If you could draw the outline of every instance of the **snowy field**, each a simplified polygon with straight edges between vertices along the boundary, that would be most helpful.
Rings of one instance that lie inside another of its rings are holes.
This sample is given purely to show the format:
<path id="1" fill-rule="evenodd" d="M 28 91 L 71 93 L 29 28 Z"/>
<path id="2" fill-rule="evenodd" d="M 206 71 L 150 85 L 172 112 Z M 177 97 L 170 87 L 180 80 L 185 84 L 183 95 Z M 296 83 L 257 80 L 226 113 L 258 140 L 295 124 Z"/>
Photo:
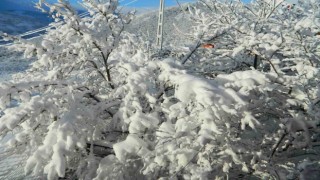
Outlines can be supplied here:
<path id="1" fill-rule="evenodd" d="M 19 52 L 14 52 L 10 50 L 9 50 L 5 47 L 0 47 L 0 81 L 5 81 L 10 79 L 12 74 L 14 74 L 18 72 L 25 71 L 28 67 L 30 63 L 30 60 L 26 60 L 23 56 L 23 54 Z"/>

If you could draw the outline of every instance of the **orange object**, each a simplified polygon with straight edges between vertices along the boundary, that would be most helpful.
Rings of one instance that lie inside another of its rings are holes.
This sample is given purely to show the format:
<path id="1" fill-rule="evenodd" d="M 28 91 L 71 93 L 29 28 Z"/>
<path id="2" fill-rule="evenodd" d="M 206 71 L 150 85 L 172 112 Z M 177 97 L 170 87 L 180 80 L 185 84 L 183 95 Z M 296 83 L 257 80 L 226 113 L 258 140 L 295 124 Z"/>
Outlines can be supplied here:
<path id="1" fill-rule="evenodd" d="M 214 48 L 215 47 L 214 44 L 203 44 L 202 47 L 205 48 Z"/>

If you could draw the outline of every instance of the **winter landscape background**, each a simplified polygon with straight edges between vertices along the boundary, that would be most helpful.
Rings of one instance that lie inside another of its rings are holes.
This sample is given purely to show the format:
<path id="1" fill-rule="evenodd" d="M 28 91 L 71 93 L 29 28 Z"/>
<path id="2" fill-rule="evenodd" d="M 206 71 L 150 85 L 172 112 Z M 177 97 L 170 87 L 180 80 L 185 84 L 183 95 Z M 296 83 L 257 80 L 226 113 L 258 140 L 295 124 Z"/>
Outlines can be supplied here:
<path id="1" fill-rule="evenodd" d="M 2 0 L 0 4 L 0 31 L 8 34 L 0 33 L 0 132 L 0 179 L 195 179 L 318 179 L 320 175 L 320 87 L 319 83 L 320 75 L 320 1 L 275 0 L 229 1 L 202 0 L 177 6 L 176 1 L 169 1 L 165 11 L 164 44 L 161 50 L 155 46 L 158 16 L 156 1 L 120 1 L 120 7 L 115 0 L 98 2 L 86 0 L 86 9 L 72 2 L 75 10 L 65 1 L 52 1 L 48 4 L 38 4 L 46 10 L 51 10 L 51 15 L 35 11 L 28 1 L 16 1 Z M 53 28 L 26 37 L 27 42 L 16 35 L 47 26 L 50 22 Z M 4 39 L 15 44 L 6 47 Z M 91 14 L 78 17 L 87 10 Z"/>

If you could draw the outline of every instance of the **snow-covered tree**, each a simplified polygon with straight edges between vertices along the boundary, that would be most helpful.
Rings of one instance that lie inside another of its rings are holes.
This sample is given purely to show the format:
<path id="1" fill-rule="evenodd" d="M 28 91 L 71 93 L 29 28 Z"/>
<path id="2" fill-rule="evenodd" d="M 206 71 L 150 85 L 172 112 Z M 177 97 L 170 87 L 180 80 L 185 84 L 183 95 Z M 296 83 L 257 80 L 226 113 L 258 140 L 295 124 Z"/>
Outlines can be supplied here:
<path id="1" fill-rule="evenodd" d="M 24 51 L 26 57 L 37 57 L 28 72 L 16 75 L 14 80 L 0 85 L 0 109 L 3 113 L 0 118 L 0 134 L 10 139 L 7 143 L 9 150 L 28 155 L 25 171 L 37 175 L 46 174 L 48 179 L 63 177 L 74 179 L 219 179 L 228 178 L 234 179 L 251 177 L 268 178 L 293 178 L 305 175 L 319 167 L 318 147 L 319 143 L 320 92 L 319 87 L 319 39 L 318 35 L 319 4 L 311 1 L 301 2 L 288 11 L 283 1 L 266 1 L 258 0 L 246 5 L 238 1 L 227 1 L 203 0 L 194 8 L 188 8 L 195 22 L 194 27 L 196 45 L 182 60 L 171 58 L 149 60 L 148 44 L 140 37 L 124 32 L 125 25 L 129 23 L 133 17 L 133 13 L 123 14 L 117 11 L 117 0 L 100 1 L 84 0 L 84 5 L 91 15 L 81 19 L 66 1 L 60 0 L 54 5 L 41 0 L 38 7 L 55 17 L 54 29 L 49 30 L 38 44 L 5 34 L 1 35 L 16 42 L 14 49 Z M 213 49 L 201 49 L 203 43 L 215 44 Z"/>
<path id="2" fill-rule="evenodd" d="M 9 145 L 18 151 L 27 153 L 29 157 L 25 168 L 26 174 L 33 171 L 35 175 L 45 173 L 49 179 L 65 176 L 65 170 L 77 171 L 77 177 L 93 177 L 91 168 L 95 171 L 93 153 L 90 147 L 99 145 L 93 144 L 95 140 L 101 138 L 102 134 L 108 126 L 109 122 L 113 115 L 110 111 L 120 103 L 117 97 L 102 99 L 97 95 L 113 96 L 109 94 L 115 87 L 116 82 L 111 75 L 114 61 L 110 56 L 119 45 L 120 40 L 125 37 L 122 33 L 126 24 L 130 23 L 134 13 L 123 14 L 117 11 L 118 1 L 82 1 L 90 14 L 87 18 L 80 18 L 67 1 L 59 0 L 57 4 L 50 4 L 44 1 L 39 2 L 38 7 L 52 15 L 56 22 L 53 25 L 54 29 L 48 30 L 47 34 L 43 36 L 40 43 L 36 43 L 18 38 L 3 33 L 4 38 L 15 41 L 14 49 L 23 51 L 26 57 L 36 57 L 36 61 L 32 65 L 28 72 L 18 77 L 15 82 L 1 83 L 1 108 L 3 112 L 0 125 L 2 137 L 13 131 Z M 108 146 L 103 145 L 104 150 L 108 150 Z"/>

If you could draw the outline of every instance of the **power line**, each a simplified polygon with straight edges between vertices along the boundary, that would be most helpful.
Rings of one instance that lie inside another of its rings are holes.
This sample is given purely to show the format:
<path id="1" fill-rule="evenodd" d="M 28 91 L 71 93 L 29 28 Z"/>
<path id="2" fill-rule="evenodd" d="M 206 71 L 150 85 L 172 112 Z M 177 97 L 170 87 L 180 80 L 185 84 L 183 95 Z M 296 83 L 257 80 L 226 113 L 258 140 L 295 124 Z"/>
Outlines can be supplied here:
<path id="1" fill-rule="evenodd" d="M 129 5 L 138 1 L 139 0 L 132 0 L 132 1 L 125 4 L 122 6 L 126 6 Z"/>

